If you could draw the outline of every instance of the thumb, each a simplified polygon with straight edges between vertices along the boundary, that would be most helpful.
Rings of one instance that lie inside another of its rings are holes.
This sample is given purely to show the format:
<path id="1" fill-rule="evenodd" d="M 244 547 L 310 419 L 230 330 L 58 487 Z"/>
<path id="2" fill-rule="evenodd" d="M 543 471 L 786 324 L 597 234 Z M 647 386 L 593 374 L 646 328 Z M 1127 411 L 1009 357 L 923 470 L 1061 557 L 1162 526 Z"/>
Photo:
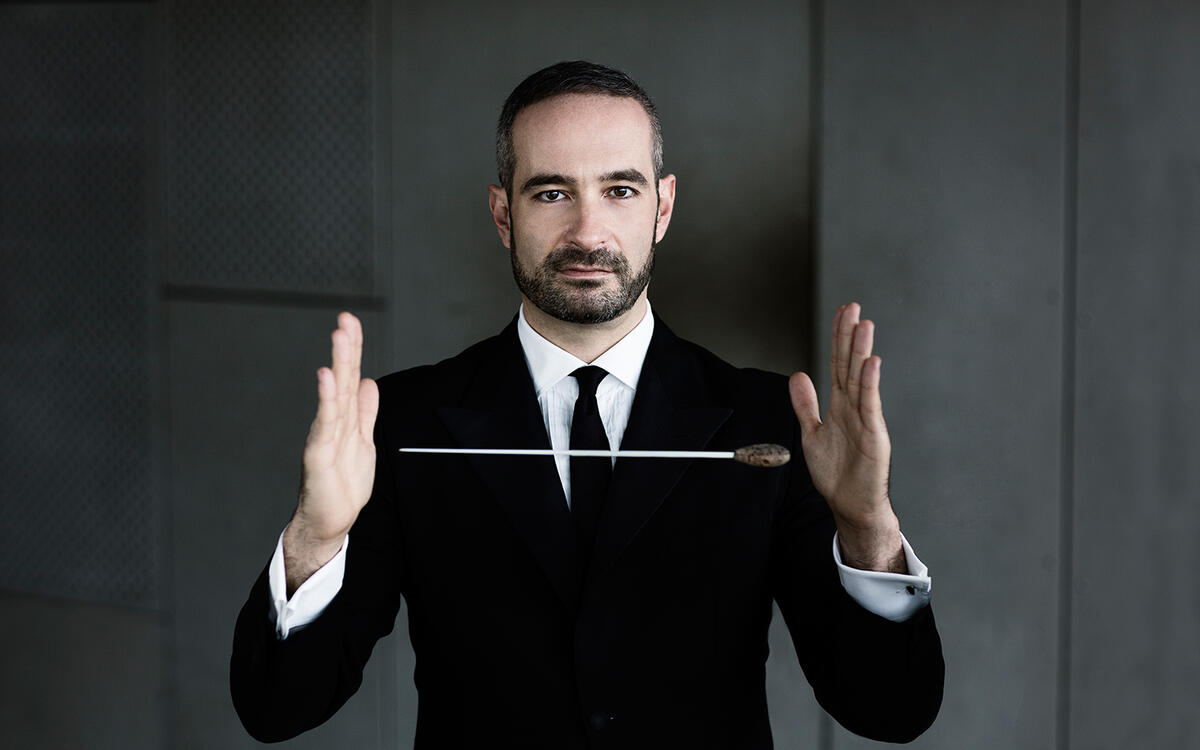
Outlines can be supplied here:
<path id="1" fill-rule="evenodd" d="M 789 391 L 793 408 L 801 426 L 802 437 L 809 435 L 822 424 L 819 415 L 819 406 L 817 394 L 814 386 L 808 375 L 802 372 L 796 372 L 789 379 Z"/>

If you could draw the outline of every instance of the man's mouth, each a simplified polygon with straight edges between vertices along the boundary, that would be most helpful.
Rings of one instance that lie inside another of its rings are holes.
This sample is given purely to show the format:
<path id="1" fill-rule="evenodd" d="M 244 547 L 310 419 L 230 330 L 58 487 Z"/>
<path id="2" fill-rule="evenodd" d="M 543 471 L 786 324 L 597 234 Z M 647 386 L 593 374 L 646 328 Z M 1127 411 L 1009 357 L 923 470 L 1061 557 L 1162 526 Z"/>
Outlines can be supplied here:
<path id="1" fill-rule="evenodd" d="M 600 266 L 569 265 L 558 269 L 559 273 L 570 278 L 591 279 L 602 278 L 613 273 L 610 269 Z"/>
<path id="2" fill-rule="evenodd" d="M 585 251 L 580 248 L 568 246 L 555 251 L 547 258 L 546 262 L 560 278 L 576 281 L 593 283 L 604 282 L 611 277 L 618 276 L 622 273 L 623 260 L 618 253 L 602 248 L 591 251 Z"/>

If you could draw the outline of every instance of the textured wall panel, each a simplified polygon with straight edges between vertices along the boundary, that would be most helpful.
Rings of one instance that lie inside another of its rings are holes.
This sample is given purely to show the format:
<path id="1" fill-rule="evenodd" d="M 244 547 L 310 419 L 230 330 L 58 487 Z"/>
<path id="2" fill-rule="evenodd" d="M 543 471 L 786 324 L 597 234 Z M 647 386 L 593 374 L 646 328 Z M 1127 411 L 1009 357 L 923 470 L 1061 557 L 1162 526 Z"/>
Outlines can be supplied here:
<path id="1" fill-rule="evenodd" d="M 1200 6 L 1193 2 L 1085 2 L 1082 29 L 1077 358 L 1077 413 L 1074 599 L 1070 746 L 1075 749 L 1126 747 L 1166 750 L 1200 747 L 1200 511 L 1200 390 L 1200 213 Z"/>
<path id="2" fill-rule="evenodd" d="M 371 231 L 372 197 L 372 131 L 370 5 L 366 0 L 310 2 L 221 2 L 214 0 L 182 0 L 172 4 L 169 19 L 169 281 L 179 285 L 300 292 L 372 294 L 375 251 Z"/>
<path id="3" fill-rule="evenodd" d="M 955 749 L 1051 748 L 1055 741 L 1061 360 L 1065 21 L 1061 7 L 1031 0 L 1001 4 L 826 2 L 819 261 L 822 341 L 826 347 L 834 308 L 857 299 L 877 325 L 876 350 L 883 358 L 882 396 L 895 451 L 891 493 L 904 529 L 930 570 L 947 665 L 946 698 L 937 723 L 913 747 Z M 837 730 L 834 747 L 877 747 Z"/>
<path id="4" fill-rule="evenodd" d="M 158 518 L 151 482 L 148 271 L 146 230 L 148 86 L 143 57 L 150 16 L 145 10 L 0 8 L 0 233 L 0 359 L 0 415 L 0 472 L 3 521 L 0 525 L 0 586 L 42 593 L 129 604 L 155 604 Z"/>

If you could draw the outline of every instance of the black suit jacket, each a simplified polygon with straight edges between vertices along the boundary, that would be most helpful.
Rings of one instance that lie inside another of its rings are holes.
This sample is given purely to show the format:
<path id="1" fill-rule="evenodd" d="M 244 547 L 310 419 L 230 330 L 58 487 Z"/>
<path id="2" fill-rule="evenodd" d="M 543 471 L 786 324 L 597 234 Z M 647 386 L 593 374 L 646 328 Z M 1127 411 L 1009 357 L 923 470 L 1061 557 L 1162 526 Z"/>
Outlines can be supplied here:
<path id="1" fill-rule="evenodd" d="M 587 573 L 581 572 L 569 514 L 552 458 L 399 454 L 401 446 L 550 447 L 514 324 L 451 359 L 381 378 L 381 410 L 376 426 L 377 474 L 372 497 L 352 529 L 342 590 L 316 622 L 280 641 L 273 634 L 265 569 L 236 622 L 230 689 L 247 731 L 260 740 L 282 740 L 326 721 L 356 690 L 375 641 L 391 631 L 402 597 L 407 601 L 419 700 L 416 747 L 631 748 L 771 748 L 763 677 L 772 600 L 778 603 L 817 699 L 845 728 L 873 738 L 904 742 L 930 725 L 940 707 L 944 668 L 932 611 L 926 607 L 906 623 L 893 623 L 863 610 L 841 588 L 831 554 L 833 519 L 807 473 L 783 376 L 733 367 L 676 336 L 658 319 L 621 447 L 628 449 L 731 449 L 750 443 L 773 442 L 791 446 L 793 459 L 782 469 L 758 469 L 727 461 L 618 459 Z"/>

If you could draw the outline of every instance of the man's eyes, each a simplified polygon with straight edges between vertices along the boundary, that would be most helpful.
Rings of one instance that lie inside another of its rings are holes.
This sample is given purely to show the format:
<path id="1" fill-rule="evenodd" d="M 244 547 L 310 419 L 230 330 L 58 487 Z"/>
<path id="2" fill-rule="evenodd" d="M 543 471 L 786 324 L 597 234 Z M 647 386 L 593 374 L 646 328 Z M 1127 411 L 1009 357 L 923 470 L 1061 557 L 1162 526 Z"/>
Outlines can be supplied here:
<path id="1" fill-rule="evenodd" d="M 566 192 L 561 190 L 547 190 L 539 192 L 535 195 L 535 199 L 541 202 L 550 203 L 566 200 L 568 196 Z M 627 199 L 635 197 L 638 193 L 634 188 L 627 186 L 615 186 L 607 190 L 606 194 L 617 199 Z"/>

